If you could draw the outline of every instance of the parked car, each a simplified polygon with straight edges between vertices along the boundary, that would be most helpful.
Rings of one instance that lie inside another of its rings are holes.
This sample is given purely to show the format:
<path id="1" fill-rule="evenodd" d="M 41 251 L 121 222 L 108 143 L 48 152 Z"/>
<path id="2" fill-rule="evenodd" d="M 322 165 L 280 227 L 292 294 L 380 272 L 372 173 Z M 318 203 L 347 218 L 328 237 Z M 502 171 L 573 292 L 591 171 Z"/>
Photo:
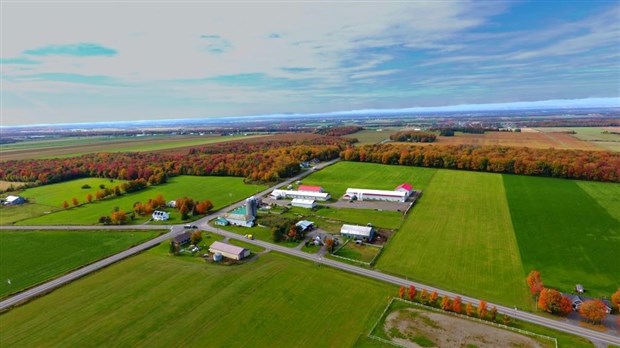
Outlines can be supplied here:
<path id="1" fill-rule="evenodd" d="M 183 227 L 186 229 L 196 229 L 199 228 L 195 225 L 191 225 L 187 224 Z"/>

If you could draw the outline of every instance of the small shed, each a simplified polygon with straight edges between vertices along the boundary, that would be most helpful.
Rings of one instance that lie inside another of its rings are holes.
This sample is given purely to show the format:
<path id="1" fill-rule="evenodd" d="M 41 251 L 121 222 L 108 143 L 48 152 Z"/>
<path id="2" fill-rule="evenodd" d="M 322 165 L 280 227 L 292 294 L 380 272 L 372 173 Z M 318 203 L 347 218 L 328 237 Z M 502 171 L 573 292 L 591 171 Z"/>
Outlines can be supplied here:
<path id="1" fill-rule="evenodd" d="M 10 195 L 8 196 L 7 196 L 4 202 L 4 205 L 19 205 L 25 203 L 25 199 L 23 197 L 19 196 Z"/>
<path id="2" fill-rule="evenodd" d="M 224 217 L 220 216 L 215 219 L 215 223 L 216 225 L 225 226 L 229 225 L 231 223 Z"/>
<path id="3" fill-rule="evenodd" d="M 209 246 L 209 251 L 214 254 L 219 252 L 225 257 L 236 260 L 240 260 L 250 255 L 250 251 L 247 249 L 217 241 Z"/>
<path id="4" fill-rule="evenodd" d="M 575 289 L 577 293 L 584 293 L 585 291 L 585 289 L 583 285 L 581 284 L 576 284 Z"/>
<path id="5" fill-rule="evenodd" d="M 305 208 L 309 209 L 312 209 L 316 207 L 316 201 L 311 199 L 306 199 L 296 198 L 291 201 L 291 205 L 295 207 Z"/>
<path id="6" fill-rule="evenodd" d="M 296 226 L 303 232 L 304 232 L 312 230 L 314 227 L 314 222 L 306 220 L 302 220 L 298 222 L 297 221 Z"/>
<path id="7" fill-rule="evenodd" d="M 352 225 L 344 224 L 341 228 L 340 234 L 344 237 L 349 238 L 366 241 L 371 241 L 374 239 L 376 232 L 373 226 L 366 226 Z"/>

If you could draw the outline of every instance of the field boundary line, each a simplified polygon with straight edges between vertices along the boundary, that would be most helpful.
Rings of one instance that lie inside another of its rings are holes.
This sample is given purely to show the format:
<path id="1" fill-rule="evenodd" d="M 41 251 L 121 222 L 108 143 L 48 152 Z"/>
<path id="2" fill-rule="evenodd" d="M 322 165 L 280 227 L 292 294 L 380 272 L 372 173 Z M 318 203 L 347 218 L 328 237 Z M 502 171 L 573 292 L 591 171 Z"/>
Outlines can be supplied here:
<path id="1" fill-rule="evenodd" d="M 459 318 L 473 321 L 522 334 L 533 337 L 541 338 L 552 342 L 556 348 L 558 348 L 558 343 L 557 338 L 544 335 L 521 329 L 473 317 L 440 309 L 426 305 L 411 301 L 395 297 L 392 297 L 379 317 L 371 329 L 367 336 L 370 338 L 399 347 L 403 347 L 403 346 L 376 336 L 372 334 L 395 300 L 404 303 L 442 314 L 452 315 Z"/>

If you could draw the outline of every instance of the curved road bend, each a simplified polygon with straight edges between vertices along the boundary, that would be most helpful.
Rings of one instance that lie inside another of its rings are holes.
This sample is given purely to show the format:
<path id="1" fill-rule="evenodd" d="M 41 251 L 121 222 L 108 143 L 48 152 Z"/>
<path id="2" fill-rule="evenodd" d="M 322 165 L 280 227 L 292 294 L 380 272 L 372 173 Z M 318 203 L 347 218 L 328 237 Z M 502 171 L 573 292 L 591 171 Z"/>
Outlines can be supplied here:
<path id="1" fill-rule="evenodd" d="M 165 229 L 171 231 L 144 243 L 83 267 L 67 274 L 17 294 L 0 302 L 0 312 L 33 298 L 43 295 L 54 289 L 121 260 L 153 247 L 166 240 L 173 238 L 184 231 L 183 225 L 159 225 L 87 226 L 63 225 L 58 225 L 54 226 L 0 226 L 0 230 L 102 230 L 152 230 Z M 256 194 L 258 197 L 269 193 L 274 189 L 289 184 L 310 174 L 316 170 L 309 170 L 298 174 L 298 175 Z M 199 224 L 204 223 L 216 217 L 220 212 L 215 212 L 191 224 Z M 314 168 L 318 170 L 337 162 L 340 159 L 335 159 L 318 165 Z M 244 199 L 225 208 L 227 210 L 233 209 L 245 203 Z"/>

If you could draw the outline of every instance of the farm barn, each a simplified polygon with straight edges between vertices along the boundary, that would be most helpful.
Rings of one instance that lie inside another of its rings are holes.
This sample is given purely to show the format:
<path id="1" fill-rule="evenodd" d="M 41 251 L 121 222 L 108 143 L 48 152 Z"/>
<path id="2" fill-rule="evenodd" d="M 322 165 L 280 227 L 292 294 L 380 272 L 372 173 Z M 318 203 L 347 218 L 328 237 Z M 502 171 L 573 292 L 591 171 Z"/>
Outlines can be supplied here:
<path id="1" fill-rule="evenodd" d="M 344 196 L 345 199 L 351 199 L 363 201 L 364 200 L 378 200 L 382 201 L 405 202 L 411 194 L 413 190 L 412 185 L 405 183 L 396 187 L 394 191 L 384 190 L 365 189 L 355 188 L 348 188 Z"/>
<path id="2" fill-rule="evenodd" d="M 156 221 L 164 221 L 169 219 L 169 213 L 164 211 L 154 211 L 152 214 L 152 219 Z"/>
<path id="3" fill-rule="evenodd" d="M 209 252 L 214 253 L 219 253 L 224 257 L 236 260 L 240 260 L 250 255 L 250 250 L 240 247 L 220 242 L 216 241 L 209 247 Z"/>
<path id="4" fill-rule="evenodd" d="M 311 200 L 326 201 L 331 198 L 329 193 L 323 192 L 303 191 L 287 190 L 275 190 L 270 194 L 272 198 L 277 199 L 287 198 L 298 199 L 306 199 Z"/>
<path id="5" fill-rule="evenodd" d="M 22 197 L 20 196 L 8 195 L 4 201 L 4 205 L 19 205 L 25 203 L 25 199 Z"/>
<path id="6" fill-rule="evenodd" d="M 316 201 L 314 200 L 304 199 L 300 199 L 296 198 L 291 201 L 292 206 L 297 207 L 312 209 L 316 207 Z"/>
<path id="7" fill-rule="evenodd" d="M 374 239 L 376 232 L 373 226 L 366 226 L 352 225 L 344 224 L 341 228 L 340 234 L 345 237 L 354 239 L 359 240 L 367 241 L 371 241 Z"/>

